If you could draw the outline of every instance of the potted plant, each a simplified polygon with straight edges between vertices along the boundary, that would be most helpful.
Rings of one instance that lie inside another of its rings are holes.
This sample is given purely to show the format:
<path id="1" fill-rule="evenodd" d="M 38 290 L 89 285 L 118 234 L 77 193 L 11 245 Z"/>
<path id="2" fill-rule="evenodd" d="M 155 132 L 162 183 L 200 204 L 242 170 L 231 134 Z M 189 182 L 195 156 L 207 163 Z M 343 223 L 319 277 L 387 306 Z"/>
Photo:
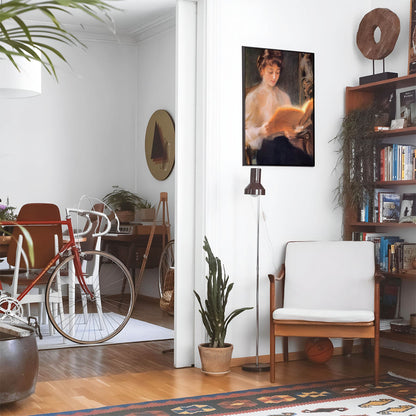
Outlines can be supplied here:
<path id="1" fill-rule="evenodd" d="M 229 283 L 229 276 L 226 275 L 225 268 L 222 264 L 219 258 L 214 256 L 210 246 L 205 236 L 203 248 L 207 254 L 206 260 L 209 267 L 209 273 L 206 277 L 207 282 L 206 289 L 206 301 L 203 303 L 199 294 L 194 289 L 194 292 L 200 307 L 199 311 L 201 315 L 203 323 L 210 339 L 209 343 L 199 345 L 199 350 L 202 366 L 202 370 L 205 374 L 214 375 L 222 375 L 228 373 L 229 371 L 233 347 L 231 344 L 225 343 L 225 339 L 228 327 L 231 321 L 245 310 L 252 309 L 251 307 L 244 307 L 235 310 L 226 315 L 226 308 L 229 295 L 233 287 L 234 283 Z"/>
<path id="2" fill-rule="evenodd" d="M 374 190 L 374 168 L 376 161 L 376 139 L 374 131 L 376 112 L 375 108 L 372 107 L 364 109 L 357 109 L 350 112 L 345 116 L 340 130 L 335 139 L 340 143 L 338 164 L 342 165 L 342 171 L 338 185 L 335 190 L 335 194 L 338 205 L 347 210 L 355 210 L 359 209 L 372 198 Z"/>
<path id="3" fill-rule="evenodd" d="M 153 221 L 155 217 L 155 207 L 148 201 L 144 199 L 143 198 L 139 204 L 138 202 L 137 209 L 137 217 L 139 221 Z"/>
<path id="4" fill-rule="evenodd" d="M 143 204 L 143 199 L 139 196 L 132 192 L 119 187 L 120 186 L 113 186 L 113 190 L 109 193 L 103 197 L 103 201 L 113 209 L 114 209 L 121 223 L 126 223 L 130 222 L 134 220 L 135 213 L 135 209 L 141 204 Z"/>

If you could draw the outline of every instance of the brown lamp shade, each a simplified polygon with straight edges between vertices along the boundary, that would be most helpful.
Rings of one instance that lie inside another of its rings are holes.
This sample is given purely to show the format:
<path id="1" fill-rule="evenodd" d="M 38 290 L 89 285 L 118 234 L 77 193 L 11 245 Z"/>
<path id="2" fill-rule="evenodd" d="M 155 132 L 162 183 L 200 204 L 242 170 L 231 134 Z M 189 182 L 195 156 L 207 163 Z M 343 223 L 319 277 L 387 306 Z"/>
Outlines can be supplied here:
<path id="1" fill-rule="evenodd" d="M 250 181 L 249 185 L 245 188 L 244 193 L 247 195 L 259 196 L 260 195 L 265 195 L 266 192 L 264 187 L 262 186 L 261 181 L 261 169 L 259 168 L 251 168 L 250 177 Z"/>

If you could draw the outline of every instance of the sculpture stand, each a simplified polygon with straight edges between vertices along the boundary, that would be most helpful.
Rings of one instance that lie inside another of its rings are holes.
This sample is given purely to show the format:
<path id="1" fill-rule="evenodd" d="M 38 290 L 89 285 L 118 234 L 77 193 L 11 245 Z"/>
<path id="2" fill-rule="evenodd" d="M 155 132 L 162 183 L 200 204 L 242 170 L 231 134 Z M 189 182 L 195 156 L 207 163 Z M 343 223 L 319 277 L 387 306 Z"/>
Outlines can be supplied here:
<path id="1" fill-rule="evenodd" d="M 375 62 L 373 59 L 373 73 L 372 75 L 364 76 L 359 78 L 359 85 L 362 85 L 375 82 L 381 81 L 398 77 L 398 73 L 392 72 L 386 72 L 385 69 L 385 60 L 383 57 L 383 72 L 375 74 Z"/>

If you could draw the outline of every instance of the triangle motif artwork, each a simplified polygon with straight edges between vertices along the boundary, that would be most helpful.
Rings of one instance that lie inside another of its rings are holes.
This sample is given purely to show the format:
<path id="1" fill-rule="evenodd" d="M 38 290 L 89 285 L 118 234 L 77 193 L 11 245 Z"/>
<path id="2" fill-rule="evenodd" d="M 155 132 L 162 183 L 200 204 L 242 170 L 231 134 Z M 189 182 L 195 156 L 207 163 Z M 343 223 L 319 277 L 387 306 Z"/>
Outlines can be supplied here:
<path id="1" fill-rule="evenodd" d="M 163 136 L 162 136 L 159 124 L 156 121 L 154 131 L 152 147 L 151 152 L 151 159 L 152 159 L 154 163 L 162 163 L 166 161 L 167 160 L 167 156 L 165 146 L 163 142 Z"/>

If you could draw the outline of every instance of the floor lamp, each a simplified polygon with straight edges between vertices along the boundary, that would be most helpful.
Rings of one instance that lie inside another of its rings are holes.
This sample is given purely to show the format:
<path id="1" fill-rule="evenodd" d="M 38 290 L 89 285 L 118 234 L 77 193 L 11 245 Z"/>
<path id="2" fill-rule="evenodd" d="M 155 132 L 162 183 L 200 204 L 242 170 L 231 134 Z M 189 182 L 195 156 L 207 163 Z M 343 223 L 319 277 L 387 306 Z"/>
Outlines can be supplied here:
<path id="1" fill-rule="evenodd" d="M 256 363 L 249 363 L 242 366 L 243 370 L 255 372 L 269 371 L 270 367 L 268 364 L 263 363 L 259 363 L 259 235 L 260 213 L 260 196 L 265 194 L 265 188 L 261 184 L 261 168 L 251 168 L 249 185 L 245 188 L 244 193 L 247 195 L 251 195 L 257 198 L 257 247 L 256 280 Z"/>

